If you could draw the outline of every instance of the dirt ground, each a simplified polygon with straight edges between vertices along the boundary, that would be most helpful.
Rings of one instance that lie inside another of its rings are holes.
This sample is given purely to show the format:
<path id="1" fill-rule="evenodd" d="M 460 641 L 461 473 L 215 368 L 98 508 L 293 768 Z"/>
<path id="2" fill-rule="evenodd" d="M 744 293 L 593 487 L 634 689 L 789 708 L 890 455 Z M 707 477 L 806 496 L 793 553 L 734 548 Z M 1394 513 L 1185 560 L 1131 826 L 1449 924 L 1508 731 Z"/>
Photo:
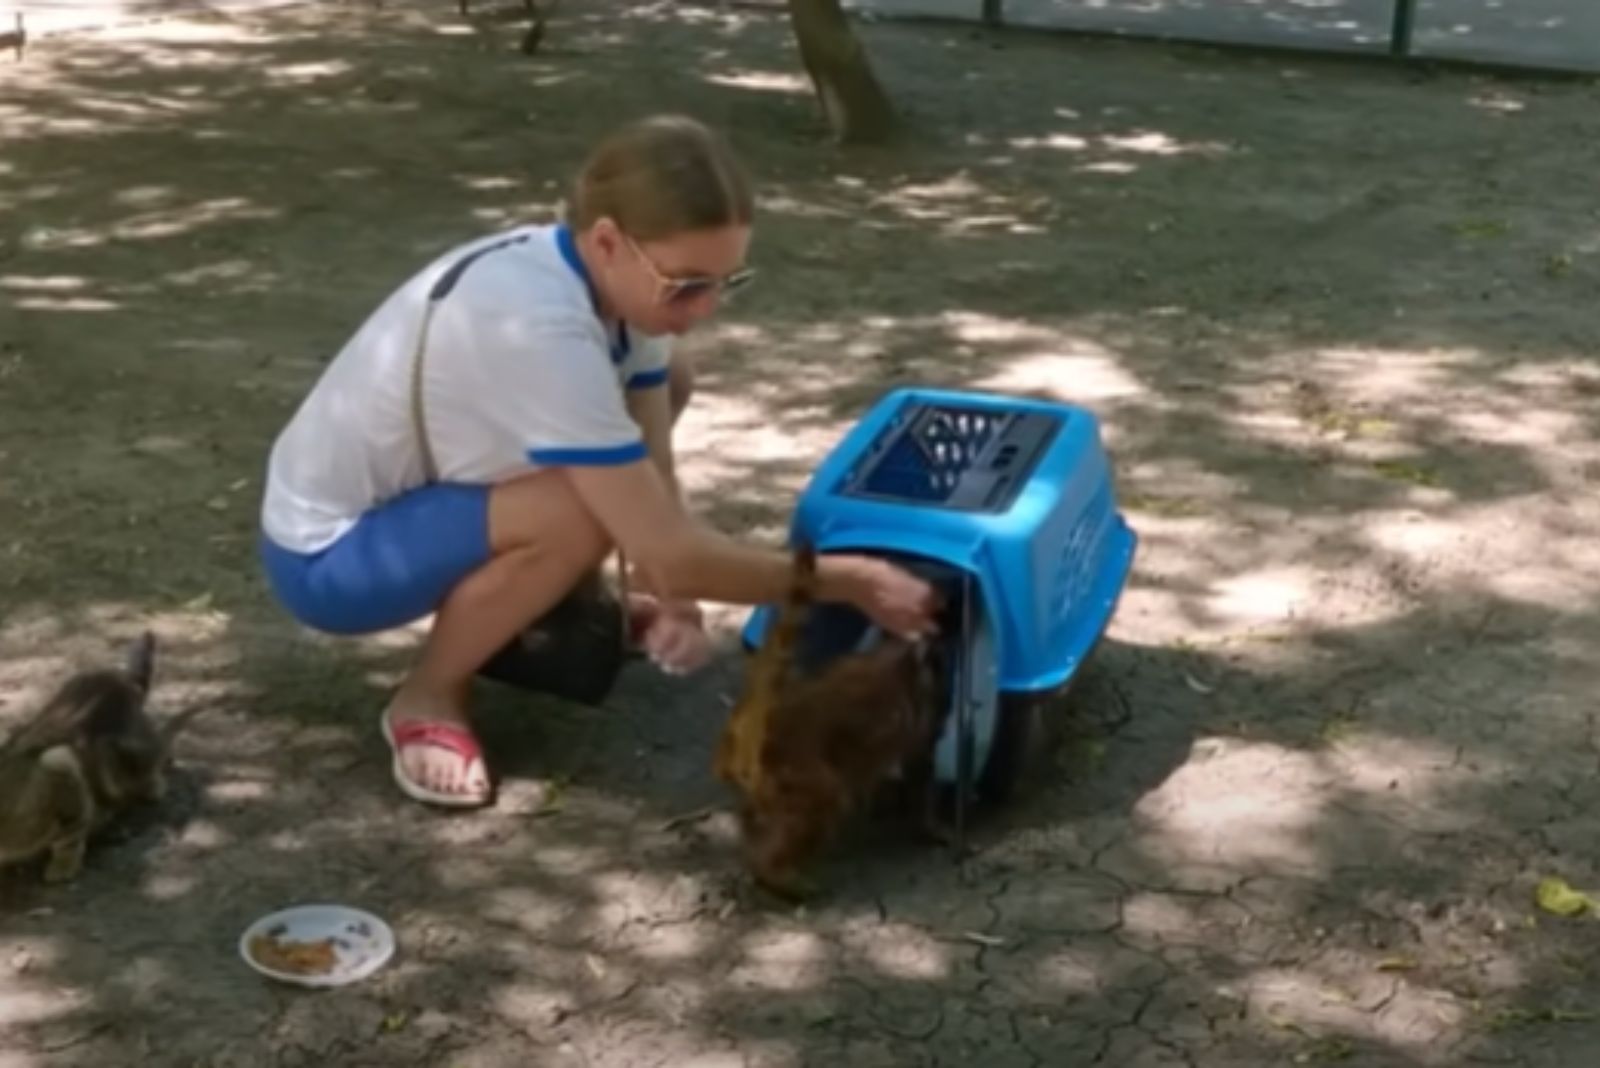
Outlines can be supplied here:
<path id="1" fill-rule="evenodd" d="M 1578 1065 L 1600 1037 L 1600 924 L 1540 913 L 1533 888 L 1545 875 L 1600 888 L 1600 555 L 1592 532 L 1600 521 L 1599 110 L 1595 87 L 1407 71 L 1387 66 L 880 22 L 865 38 L 909 125 L 893 149 L 846 153 L 825 144 L 782 20 L 756 10 L 604 1 L 565 9 L 537 58 L 517 54 L 514 22 L 464 22 L 444 3 L 324 4 L 43 40 L 0 75 L 0 721 L 15 724 L 68 669 L 115 656 L 143 625 L 162 636 L 159 711 L 204 710 L 180 739 L 178 785 L 165 807 L 109 835 L 77 883 L 56 890 L 13 876 L 0 915 L 0 1068 L 311 1065 L 993 1065 Z M 827 899 L 799 912 L 770 906 L 744 888 L 708 753 L 738 669 L 727 613 L 719 663 L 687 681 L 632 668 L 603 710 L 482 689 L 485 733 L 508 783 L 496 810 L 453 818 L 399 800 L 373 720 L 416 635 L 329 641 L 298 630 L 268 600 L 252 556 L 256 506 L 268 443 L 327 358 L 388 288 L 449 242 L 554 210 L 561 182 L 596 131 L 660 106 L 688 110 L 727 127 L 763 181 L 757 286 L 692 343 L 705 373 L 681 445 L 697 507 L 729 529 L 774 542 L 809 468 L 882 388 L 903 381 L 1037 391 L 1095 408 L 1141 552 L 1107 644 L 1056 715 L 1062 731 L 1033 790 L 985 823 L 965 864 L 862 828 L 834 855 Z M 234 953 L 242 927 L 266 910 L 315 899 L 351 902 L 386 916 L 401 940 L 395 964 L 362 986 L 312 995 L 262 983 Z"/>

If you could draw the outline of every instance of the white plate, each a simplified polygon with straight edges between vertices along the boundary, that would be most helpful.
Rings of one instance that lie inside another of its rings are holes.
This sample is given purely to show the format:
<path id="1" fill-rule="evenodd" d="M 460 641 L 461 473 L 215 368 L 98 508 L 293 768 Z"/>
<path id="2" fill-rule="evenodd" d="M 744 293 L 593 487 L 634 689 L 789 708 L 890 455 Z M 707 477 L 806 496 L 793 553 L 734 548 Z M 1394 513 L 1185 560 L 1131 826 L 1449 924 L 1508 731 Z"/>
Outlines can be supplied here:
<path id="1" fill-rule="evenodd" d="M 387 963 L 395 951 L 395 938 L 392 930 L 383 920 L 362 910 L 332 904 L 310 904 L 283 910 L 260 918 L 245 930 L 239 940 L 239 954 L 251 968 L 264 975 L 283 982 L 309 987 L 331 987 L 347 985 L 367 978 Z M 331 972 L 315 975 L 296 974 L 277 970 L 255 959 L 250 952 L 250 943 L 256 936 L 269 934 L 290 942 L 312 942 L 332 938 L 337 961 Z"/>

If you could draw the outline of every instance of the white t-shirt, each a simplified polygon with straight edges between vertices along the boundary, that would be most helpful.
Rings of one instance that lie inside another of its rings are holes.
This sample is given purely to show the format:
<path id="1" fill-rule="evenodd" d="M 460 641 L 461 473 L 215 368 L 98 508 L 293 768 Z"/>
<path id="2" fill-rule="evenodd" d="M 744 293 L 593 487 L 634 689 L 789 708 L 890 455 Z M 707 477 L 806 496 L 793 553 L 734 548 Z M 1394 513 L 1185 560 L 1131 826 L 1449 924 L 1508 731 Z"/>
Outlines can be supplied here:
<path id="1" fill-rule="evenodd" d="M 424 361 L 424 408 L 429 438 L 441 482 L 495 483 L 539 467 L 630 462 L 646 456 L 641 431 L 627 412 L 624 390 L 664 384 L 670 344 L 624 328 L 611 337 L 595 310 L 587 277 L 564 226 L 522 227 L 463 244 L 437 259 L 398 289 L 370 316 L 329 365 L 271 449 L 261 517 L 264 533 L 284 549 L 306 553 L 324 549 L 352 527 L 365 511 L 426 481 L 411 406 L 412 361 L 430 293 L 435 300 Z"/>

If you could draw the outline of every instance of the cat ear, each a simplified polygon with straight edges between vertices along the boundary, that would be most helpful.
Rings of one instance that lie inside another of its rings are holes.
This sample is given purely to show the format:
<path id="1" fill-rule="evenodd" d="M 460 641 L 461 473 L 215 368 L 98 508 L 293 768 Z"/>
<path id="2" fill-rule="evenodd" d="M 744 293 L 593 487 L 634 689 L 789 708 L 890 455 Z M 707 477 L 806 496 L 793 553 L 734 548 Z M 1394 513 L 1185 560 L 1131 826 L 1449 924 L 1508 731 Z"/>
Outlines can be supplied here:
<path id="1" fill-rule="evenodd" d="M 136 642 L 130 652 L 126 668 L 128 676 L 142 692 L 148 693 L 151 687 L 153 675 L 155 652 L 155 639 L 152 632 L 146 630 Z"/>

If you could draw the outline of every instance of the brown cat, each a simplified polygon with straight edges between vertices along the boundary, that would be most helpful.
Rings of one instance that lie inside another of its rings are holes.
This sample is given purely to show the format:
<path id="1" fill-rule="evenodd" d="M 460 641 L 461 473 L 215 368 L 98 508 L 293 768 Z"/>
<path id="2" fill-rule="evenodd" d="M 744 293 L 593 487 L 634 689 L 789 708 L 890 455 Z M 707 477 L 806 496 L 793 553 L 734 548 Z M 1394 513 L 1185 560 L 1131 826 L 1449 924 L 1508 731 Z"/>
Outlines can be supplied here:
<path id="1" fill-rule="evenodd" d="M 89 837 L 123 810 L 138 803 L 157 800 L 164 794 L 168 740 L 147 715 L 145 705 L 154 667 L 154 637 L 146 632 L 135 645 L 125 669 L 85 671 L 72 676 L 34 717 L 0 747 L 0 865 L 26 862 L 46 853 L 45 880 L 55 882 L 73 879 L 81 869 Z"/>
<path id="2" fill-rule="evenodd" d="M 801 673 L 795 665 L 801 632 L 816 592 L 816 556 L 809 546 L 796 550 L 791 590 L 762 647 L 753 656 L 743 692 L 726 725 L 713 765 L 716 775 L 739 791 L 746 863 L 759 884 L 787 899 L 805 897 L 813 890 L 800 870 L 827 842 L 849 814 L 869 801 L 888 780 L 902 778 L 902 800 L 915 804 L 914 816 L 922 830 L 933 830 L 932 753 L 943 725 L 946 703 L 936 645 L 883 636 L 873 648 L 832 657 L 813 673 Z"/>

